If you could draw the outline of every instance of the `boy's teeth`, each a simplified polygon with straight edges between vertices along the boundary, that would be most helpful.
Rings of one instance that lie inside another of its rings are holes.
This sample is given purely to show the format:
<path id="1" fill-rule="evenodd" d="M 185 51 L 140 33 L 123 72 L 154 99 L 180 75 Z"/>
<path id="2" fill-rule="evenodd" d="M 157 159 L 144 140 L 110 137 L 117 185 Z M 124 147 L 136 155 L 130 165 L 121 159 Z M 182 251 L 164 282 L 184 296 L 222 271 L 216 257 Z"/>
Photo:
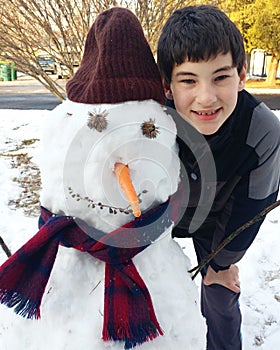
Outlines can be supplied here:
<path id="1" fill-rule="evenodd" d="M 215 113 L 217 111 L 213 110 L 215 111 L 205 112 L 196 112 L 200 115 L 211 115 Z"/>

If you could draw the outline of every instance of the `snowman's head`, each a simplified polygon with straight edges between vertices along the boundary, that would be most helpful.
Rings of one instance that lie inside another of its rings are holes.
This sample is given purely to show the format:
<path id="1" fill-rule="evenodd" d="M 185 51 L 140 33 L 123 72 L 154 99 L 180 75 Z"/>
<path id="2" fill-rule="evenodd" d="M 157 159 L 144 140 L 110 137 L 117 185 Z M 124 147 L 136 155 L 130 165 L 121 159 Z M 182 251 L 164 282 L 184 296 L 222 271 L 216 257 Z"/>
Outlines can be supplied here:
<path id="1" fill-rule="evenodd" d="M 92 105 L 76 104 L 69 101 L 68 108 L 65 118 L 67 125 L 61 137 L 61 143 L 60 150 L 64 149 L 63 183 L 65 204 L 69 215 L 78 216 L 90 224 L 96 225 L 96 221 L 103 222 L 101 226 L 103 230 L 106 225 L 109 230 L 115 229 L 114 225 L 119 225 L 133 219 L 133 215 L 137 216 L 151 208 L 167 200 L 169 196 L 176 191 L 179 180 L 179 161 L 176 144 L 176 129 L 175 124 L 164 108 L 155 101 L 132 102 L 112 105 Z M 129 192 L 125 191 L 120 181 L 120 174 L 123 170 L 129 172 L 131 183 L 126 183 L 124 187 L 129 187 Z M 138 202 L 137 208 L 133 210 L 133 204 L 131 198 Z M 68 137 L 64 134 L 68 130 Z"/>

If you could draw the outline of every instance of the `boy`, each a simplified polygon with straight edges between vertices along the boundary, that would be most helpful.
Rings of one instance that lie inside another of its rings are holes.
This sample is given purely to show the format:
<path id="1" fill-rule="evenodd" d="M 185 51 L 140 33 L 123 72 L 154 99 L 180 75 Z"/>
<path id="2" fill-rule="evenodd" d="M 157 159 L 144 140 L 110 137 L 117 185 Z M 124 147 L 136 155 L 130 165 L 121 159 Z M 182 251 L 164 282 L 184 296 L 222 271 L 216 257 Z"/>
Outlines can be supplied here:
<path id="1" fill-rule="evenodd" d="M 177 125 L 180 156 L 186 175 L 182 175 L 183 182 L 188 181 L 188 203 L 182 218 L 173 231 L 173 237 L 192 237 L 198 261 L 204 258 L 228 235 L 276 200 L 279 186 L 279 162 L 280 125 L 278 120 L 270 110 L 244 90 L 246 71 L 245 51 L 242 37 L 238 29 L 222 11 L 213 6 L 202 5 L 183 8 L 173 13 L 163 28 L 158 45 L 158 61 L 169 105 L 173 103 L 179 115 L 173 115 Z M 202 272 L 201 308 L 207 322 L 207 350 L 240 350 L 242 346 L 240 333 L 241 315 L 238 304 L 240 285 L 236 263 L 240 260 L 253 241 L 262 223 L 258 222 L 245 230 L 223 249 Z M 196 135 L 204 136 L 206 144 L 198 144 Z M 194 215 L 199 222 L 195 229 L 190 229 Z M 213 182 L 213 163 L 216 176 Z M 206 198 L 208 189 L 210 201 Z M 200 165 L 208 163 L 210 167 Z M 204 200 L 200 201 L 200 192 Z"/>

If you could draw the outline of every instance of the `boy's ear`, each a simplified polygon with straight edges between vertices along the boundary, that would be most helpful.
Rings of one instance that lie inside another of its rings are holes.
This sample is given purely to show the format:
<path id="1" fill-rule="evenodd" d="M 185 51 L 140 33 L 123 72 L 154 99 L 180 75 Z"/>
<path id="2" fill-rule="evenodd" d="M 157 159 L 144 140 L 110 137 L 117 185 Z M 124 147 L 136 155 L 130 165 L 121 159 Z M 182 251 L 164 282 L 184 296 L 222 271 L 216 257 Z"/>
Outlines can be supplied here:
<path id="1" fill-rule="evenodd" d="M 170 100 L 173 100 L 173 97 L 172 92 L 170 88 L 170 85 L 166 83 L 166 82 L 163 78 L 162 83 L 163 85 L 166 98 Z"/>
<path id="2" fill-rule="evenodd" d="M 245 86 L 246 78 L 247 67 L 247 63 L 245 62 L 241 71 L 239 75 L 240 80 L 239 83 L 239 91 L 243 90 Z"/>

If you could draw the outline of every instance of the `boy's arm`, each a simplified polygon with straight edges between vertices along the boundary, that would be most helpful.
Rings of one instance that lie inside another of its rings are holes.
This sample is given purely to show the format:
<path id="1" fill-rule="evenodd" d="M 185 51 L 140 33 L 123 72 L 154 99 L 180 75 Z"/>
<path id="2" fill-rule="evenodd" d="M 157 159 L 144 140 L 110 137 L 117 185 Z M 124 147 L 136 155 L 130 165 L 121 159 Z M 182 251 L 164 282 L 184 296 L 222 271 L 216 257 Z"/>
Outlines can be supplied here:
<path id="1" fill-rule="evenodd" d="M 243 177 L 236 186 L 225 206 L 213 238 L 212 250 L 227 236 L 259 213 L 268 206 L 277 200 L 277 196 L 279 187 L 280 167 L 280 131 L 279 122 L 277 121 L 274 128 L 268 132 L 263 134 L 263 138 L 259 140 L 257 144 L 253 144 L 253 140 L 248 139 L 252 144 L 258 154 L 259 158 L 258 166 Z M 263 221 L 256 223 L 243 231 L 218 254 L 209 265 L 216 271 L 222 270 L 227 268 L 241 259 L 253 241 Z"/>

